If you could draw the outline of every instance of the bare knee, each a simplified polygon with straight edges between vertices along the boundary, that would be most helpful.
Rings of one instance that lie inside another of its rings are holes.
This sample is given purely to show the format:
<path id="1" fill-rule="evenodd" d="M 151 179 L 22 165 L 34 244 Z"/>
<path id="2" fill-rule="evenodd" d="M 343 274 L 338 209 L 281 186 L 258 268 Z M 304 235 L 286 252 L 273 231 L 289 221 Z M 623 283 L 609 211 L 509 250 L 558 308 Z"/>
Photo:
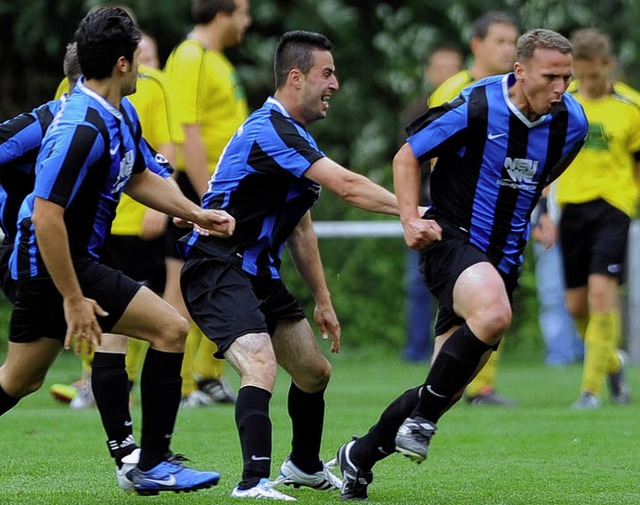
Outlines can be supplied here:
<path id="1" fill-rule="evenodd" d="M 169 352 L 184 352 L 186 338 L 189 331 L 189 322 L 175 311 L 174 316 L 169 321 L 165 321 L 157 329 L 157 330 L 150 340 L 151 345 L 158 350 Z"/>
<path id="2" fill-rule="evenodd" d="M 264 333 L 248 334 L 237 339 L 229 348 L 225 353 L 225 357 L 230 364 L 234 367 L 241 377 L 241 387 L 249 385 L 260 387 L 269 391 L 273 390 L 278 366 L 269 334 Z"/>
<path id="3" fill-rule="evenodd" d="M 467 319 L 467 323 L 478 339 L 489 345 L 493 345 L 498 343 L 511 322 L 512 312 L 510 306 L 505 304 L 495 304 L 482 310 L 476 317 Z"/>
<path id="4" fill-rule="evenodd" d="M 13 398 L 19 399 L 35 392 L 41 388 L 44 382 L 45 375 L 32 376 L 19 378 L 10 376 L 5 367 L 1 367 L 0 370 L 0 384 L 7 395 Z"/>
<path id="5" fill-rule="evenodd" d="M 303 391 L 307 393 L 313 393 L 324 390 L 328 385 L 331 375 L 332 368 L 330 363 L 321 355 L 322 359 L 317 360 L 312 365 L 300 367 L 300 372 L 291 376 L 297 386 Z"/>

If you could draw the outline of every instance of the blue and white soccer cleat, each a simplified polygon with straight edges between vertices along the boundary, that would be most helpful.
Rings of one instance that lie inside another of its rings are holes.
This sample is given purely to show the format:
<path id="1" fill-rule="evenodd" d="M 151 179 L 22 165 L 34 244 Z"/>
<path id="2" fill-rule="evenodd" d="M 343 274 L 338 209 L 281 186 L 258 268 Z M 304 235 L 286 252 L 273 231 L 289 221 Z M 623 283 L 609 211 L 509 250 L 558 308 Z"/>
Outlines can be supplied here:
<path id="1" fill-rule="evenodd" d="M 128 477 L 133 483 L 134 490 L 140 495 L 156 495 L 162 491 L 186 492 L 209 488 L 217 484 L 220 478 L 220 474 L 212 471 L 198 471 L 187 467 L 181 464 L 179 460 L 171 457 L 171 461 L 163 461 L 148 471 L 142 471 L 137 467 L 130 471 Z"/>

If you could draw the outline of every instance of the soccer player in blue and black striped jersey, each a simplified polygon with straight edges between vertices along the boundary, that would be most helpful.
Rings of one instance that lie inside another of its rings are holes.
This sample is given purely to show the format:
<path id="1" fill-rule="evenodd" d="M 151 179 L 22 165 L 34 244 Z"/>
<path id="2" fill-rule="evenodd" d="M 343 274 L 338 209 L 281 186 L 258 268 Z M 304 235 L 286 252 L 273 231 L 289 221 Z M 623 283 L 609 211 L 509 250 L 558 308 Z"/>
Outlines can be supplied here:
<path id="1" fill-rule="evenodd" d="M 366 178 L 342 167 L 325 156 L 307 130 L 307 124 L 326 117 L 330 98 L 338 88 L 330 41 L 321 34 L 297 31 L 284 34 L 277 47 L 275 57 L 276 92 L 237 131 L 226 146 L 203 200 L 204 208 L 226 209 L 236 218 L 237 226 L 232 239 L 223 240 L 195 232 L 186 238 L 185 261 L 181 281 L 186 304 L 194 320 L 206 336 L 218 345 L 219 352 L 242 376 L 236 404 L 236 421 L 241 443 L 243 462 L 242 480 L 232 493 L 235 498 L 294 499 L 269 485 L 272 442 L 269 406 L 278 363 L 292 376 L 287 405 L 293 428 L 292 453 L 282 465 L 276 482 L 327 490 L 340 488 L 341 482 L 319 458 L 324 415 L 324 392 L 330 377 L 330 364 L 320 351 L 303 310 L 284 285 L 280 276 L 281 255 L 286 243 L 297 267 L 316 300 L 315 318 L 322 333 L 332 335 L 332 352 L 339 351 L 340 329 L 326 284 L 309 210 L 318 198 L 322 185 L 348 202 L 365 210 L 397 215 L 398 209 L 394 195 Z"/>
<path id="2" fill-rule="evenodd" d="M 169 447 L 180 397 L 180 366 L 188 324 L 173 308 L 148 289 L 100 262 L 102 251 L 121 194 L 124 190 L 142 203 L 200 225 L 215 235 L 228 236 L 233 232 L 234 219 L 224 212 L 203 210 L 188 200 L 163 178 L 147 169 L 142 153 L 144 145 L 135 108 L 123 97 L 134 92 L 137 76 L 140 31 L 126 12 L 119 8 L 101 8 L 87 15 L 82 21 L 76 35 L 79 62 L 84 75 L 46 132 L 36 161 L 34 189 L 22 203 L 18 217 L 18 230 L 9 265 L 16 283 L 16 301 L 11 321 L 7 359 L 0 369 L 0 415 L 9 410 L 23 397 L 39 388 L 49 367 L 63 346 L 69 347 L 74 337 L 77 351 L 83 341 L 99 347 L 103 331 L 138 337 L 151 342 L 141 379 L 143 419 L 141 452 L 139 464 L 128 474 L 139 494 L 154 494 L 166 490 L 194 490 L 217 484 L 220 475 L 215 472 L 199 472 L 183 466 L 171 453 Z"/>
<path id="3" fill-rule="evenodd" d="M 393 159 L 394 183 L 406 241 L 410 248 L 422 251 L 421 266 L 426 283 L 440 304 L 436 326 L 436 353 L 424 384 L 407 391 L 386 408 L 377 424 L 364 436 L 343 445 L 338 452 L 338 461 L 344 476 L 343 499 L 361 499 L 367 496 L 367 484 L 372 481 L 372 465 L 397 450 L 418 463 L 426 459 L 430 440 L 442 415 L 459 400 L 465 387 L 497 346 L 511 319 L 511 295 L 516 285 L 529 232 L 530 215 L 544 188 L 562 173 L 581 148 L 587 133 L 587 120 L 581 106 L 566 90 L 572 76 L 572 46 L 566 38 L 549 30 L 532 30 L 518 39 L 514 73 L 487 78 L 466 89 L 453 101 L 431 110 L 408 127 L 409 138 Z M 432 207 L 423 217 L 415 209 L 419 185 L 419 163 L 437 157 L 431 180 Z"/>

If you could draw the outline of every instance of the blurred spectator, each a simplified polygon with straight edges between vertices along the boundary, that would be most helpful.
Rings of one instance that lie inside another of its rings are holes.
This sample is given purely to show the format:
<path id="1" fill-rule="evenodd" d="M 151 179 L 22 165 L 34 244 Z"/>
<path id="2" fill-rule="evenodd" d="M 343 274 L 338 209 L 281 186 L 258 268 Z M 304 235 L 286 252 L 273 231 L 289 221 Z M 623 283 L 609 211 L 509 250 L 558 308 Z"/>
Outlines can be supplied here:
<path id="1" fill-rule="evenodd" d="M 432 351 L 432 325 L 433 305 L 430 294 L 419 271 L 419 252 L 407 248 L 405 270 L 405 291 L 407 326 L 406 331 L 406 345 L 403 352 L 403 358 L 409 362 L 426 361 L 430 358 Z M 444 44 L 436 47 L 429 56 L 424 71 L 425 84 L 427 95 L 450 77 L 460 71 L 463 65 L 463 53 L 457 46 Z M 401 123 L 403 128 L 409 121 L 426 112 L 428 100 L 425 96 L 421 96 L 406 107 L 401 116 Z M 426 205 L 430 204 L 428 184 L 431 164 L 427 163 L 420 167 L 423 184 L 420 205 Z M 404 143 L 407 134 L 402 129 L 400 141 Z"/>

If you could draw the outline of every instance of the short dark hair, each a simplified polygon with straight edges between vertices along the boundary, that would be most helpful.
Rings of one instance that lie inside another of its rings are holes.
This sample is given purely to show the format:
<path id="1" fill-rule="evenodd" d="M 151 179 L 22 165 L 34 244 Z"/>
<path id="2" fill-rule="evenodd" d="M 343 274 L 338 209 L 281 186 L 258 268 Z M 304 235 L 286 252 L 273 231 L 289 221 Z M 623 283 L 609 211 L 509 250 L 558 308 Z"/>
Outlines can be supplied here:
<path id="1" fill-rule="evenodd" d="M 103 79 L 110 76 L 118 59 L 123 57 L 132 63 L 135 51 L 142 36 L 141 32 L 127 12 L 119 7 L 104 7 L 88 13 L 82 20 L 75 34 L 79 64 L 85 77 L 89 79 Z"/>
<path id="2" fill-rule="evenodd" d="M 195 24 L 207 24 L 214 19 L 218 12 L 222 12 L 232 14 L 236 8 L 235 0 L 192 0 L 191 11 L 192 19 Z"/>
<path id="3" fill-rule="evenodd" d="M 471 37 L 474 38 L 484 39 L 487 35 L 490 27 L 496 24 L 502 24 L 512 26 L 517 30 L 519 30 L 515 19 L 507 13 L 499 11 L 488 11 L 475 20 L 472 24 L 472 28 Z"/>
<path id="4" fill-rule="evenodd" d="M 304 31 L 291 31 L 283 34 L 278 42 L 275 53 L 274 62 L 275 88 L 279 89 L 286 83 L 287 77 L 290 71 L 295 68 L 299 69 L 306 76 L 314 64 L 313 50 L 332 51 L 333 47 L 333 43 L 325 36 L 319 33 Z"/>
<path id="5" fill-rule="evenodd" d="M 518 39 L 516 47 L 516 61 L 523 63 L 530 60 L 533 56 L 536 49 L 548 49 L 557 51 L 563 54 L 572 54 L 573 51 L 571 43 L 562 35 L 554 31 L 546 29 L 535 29 L 524 34 Z"/>

